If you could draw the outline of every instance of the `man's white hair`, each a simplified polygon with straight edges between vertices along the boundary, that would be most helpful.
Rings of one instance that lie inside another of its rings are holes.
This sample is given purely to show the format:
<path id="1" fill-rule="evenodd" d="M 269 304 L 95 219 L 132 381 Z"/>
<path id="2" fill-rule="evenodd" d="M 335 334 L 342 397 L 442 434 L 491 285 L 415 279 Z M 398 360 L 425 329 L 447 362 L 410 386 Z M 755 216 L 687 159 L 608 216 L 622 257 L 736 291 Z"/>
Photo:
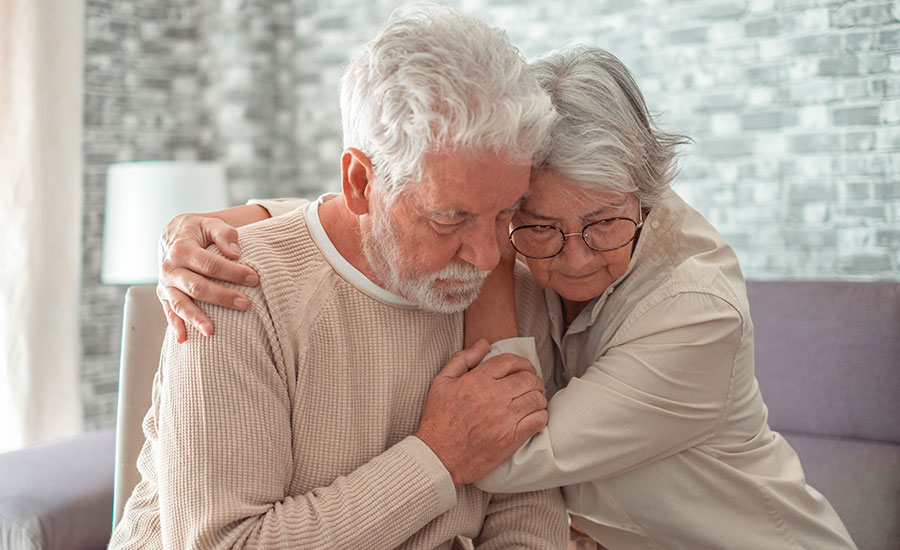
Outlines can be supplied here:
<path id="1" fill-rule="evenodd" d="M 365 153 L 372 161 L 376 177 L 389 204 L 407 185 L 420 181 L 427 153 L 452 151 L 503 154 L 512 162 L 527 162 L 546 145 L 554 111 L 549 99 L 526 69 L 522 55 L 509 41 L 505 33 L 450 8 L 432 4 L 414 4 L 396 10 L 374 38 L 350 61 L 341 81 L 341 110 L 344 148 L 354 147 Z"/>

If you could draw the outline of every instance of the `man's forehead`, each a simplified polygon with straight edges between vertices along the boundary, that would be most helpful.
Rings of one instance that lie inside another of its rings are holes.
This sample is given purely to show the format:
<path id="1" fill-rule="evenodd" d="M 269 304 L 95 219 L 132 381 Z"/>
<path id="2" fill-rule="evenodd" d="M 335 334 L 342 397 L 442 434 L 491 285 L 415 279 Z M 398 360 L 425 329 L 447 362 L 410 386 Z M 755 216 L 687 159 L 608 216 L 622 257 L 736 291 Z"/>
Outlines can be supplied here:
<path id="1" fill-rule="evenodd" d="M 422 181 L 410 190 L 410 195 L 421 208 L 437 213 L 454 214 L 473 213 L 485 208 L 506 208 L 518 202 L 527 191 L 530 177 L 530 162 L 515 162 L 496 154 L 482 155 L 445 153 L 437 155 L 429 155 L 424 166 Z"/>
<path id="2" fill-rule="evenodd" d="M 493 206 L 500 209 L 518 209 L 525 197 L 525 192 L 515 197 L 508 194 L 504 195 L 487 188 L 480 194 L 458 196 L 425 195 L 421 195 L 413 199 L 413 204 L 420 210 L 429 215 L 436 215 L 448 217 L 462 217 L 475 215 L 486 206 Z"/>

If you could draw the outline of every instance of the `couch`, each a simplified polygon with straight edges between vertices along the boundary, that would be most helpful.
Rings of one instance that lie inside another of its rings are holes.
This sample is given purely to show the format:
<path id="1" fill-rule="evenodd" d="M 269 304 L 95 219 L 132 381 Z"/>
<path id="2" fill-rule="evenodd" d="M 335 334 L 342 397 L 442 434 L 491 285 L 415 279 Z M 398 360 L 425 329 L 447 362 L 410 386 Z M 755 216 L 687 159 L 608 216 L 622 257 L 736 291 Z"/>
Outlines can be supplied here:
<path id="1" fill-rule="evenodd" d="M 827 496 L 861 550 L 900 550 L 900 282 L 801 282 L 769 281 L 748 283 L 748 295 L 755 332 L 756 375 L 769 412 L 769 426 L 783 434 L 801 459 L 808 483 Z"/>
<path id="2" fill-rule="evenodd" d="M 750 281 L 747 288 L 755 328 L 757 377 L 768 408 L 770 425 L 783 434 L 800 456 L 809 482 L 830 500 L 861 550 L 900 550 L 900 282 Z M 115 436 L 110 430 L 0 455 L 0 548 L 6 550 L 103 548 L 108 538 L 112 515 Z"/>

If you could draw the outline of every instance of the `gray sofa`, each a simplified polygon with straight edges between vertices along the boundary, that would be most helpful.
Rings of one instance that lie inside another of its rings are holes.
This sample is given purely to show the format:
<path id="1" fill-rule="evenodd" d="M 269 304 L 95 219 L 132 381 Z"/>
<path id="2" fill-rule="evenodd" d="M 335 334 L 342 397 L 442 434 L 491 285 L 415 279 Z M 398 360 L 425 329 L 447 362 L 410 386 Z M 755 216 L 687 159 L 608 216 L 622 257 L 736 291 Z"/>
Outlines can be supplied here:
<path id="1" fill-rule="evenodd" d="M 796 282 L 773 281 L 747 283 L 751 315 L 755 327 L 756 373 L 769 413 L 769 424 L 784 435 L 800 456 L 808 482 L 829 499 L 861 550 L 900 550 L 900 283 Z"/>
<path id="2" fill-rule="evenodd" d="M 19 451 L 0 454 L 0 550 L 72 550 L 105 548 L 109 537 L 113 505 L 113 482 L 115 435 L 113 430 L 106 430 L 23 449 Z"/>
<path id="3" fill-rule="evenodd" d="M 835 507 L 861 550 L 900 550 L 900 283 L 761 281 L 747 283 L 755 330 L 757 376 L 770 413 L 770 424 L 787 438 L 802 460 L 809 483 L 825 495 Z M 103 548 L 107 542 L 112 514 L 114 439 L 112 430 L 0 455 L 0 550 Z"/>

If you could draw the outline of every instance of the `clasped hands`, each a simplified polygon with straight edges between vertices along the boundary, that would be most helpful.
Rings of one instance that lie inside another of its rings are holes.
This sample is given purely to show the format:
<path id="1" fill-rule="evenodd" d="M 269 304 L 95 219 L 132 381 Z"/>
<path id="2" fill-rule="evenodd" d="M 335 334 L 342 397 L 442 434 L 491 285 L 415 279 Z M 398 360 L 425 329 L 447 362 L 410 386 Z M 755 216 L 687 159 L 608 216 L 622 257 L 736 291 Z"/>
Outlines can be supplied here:
<path id="1" fill-rule="evenodd" d="M 528 439 L 545 426 L 548 420 L 547 401 L 543 393 L 544 383 L 528 360 L 513 354 L 501 354 L 479 363 L 490 348 L 486 340 L 480 340 L 475 345 L 454 354 L 432 382 L 416 435 L 425 442 L 440 459 L 450 473 L 455 485 L 470 484 L 482 478 L 513 453 Z"/>

